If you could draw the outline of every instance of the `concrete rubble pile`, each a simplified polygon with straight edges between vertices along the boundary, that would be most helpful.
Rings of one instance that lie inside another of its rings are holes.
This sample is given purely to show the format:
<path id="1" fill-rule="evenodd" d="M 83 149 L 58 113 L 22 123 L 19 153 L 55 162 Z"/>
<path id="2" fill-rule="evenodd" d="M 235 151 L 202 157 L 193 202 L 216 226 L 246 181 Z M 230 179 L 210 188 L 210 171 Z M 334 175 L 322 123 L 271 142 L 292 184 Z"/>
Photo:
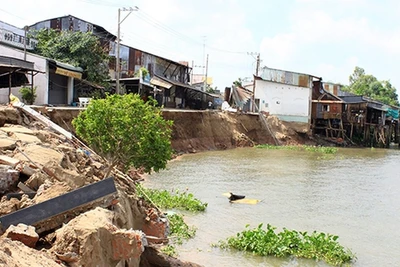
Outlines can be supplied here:
<path id="1" fill-rule="evenodd" d="M 168 240 L 168 221 L 158 212 L 136 196 L 133 178 L 118 171 L 113 171 L 111 184 L 114 189 L 90 200 L 90 195 L 96 195 L 96 190 L 88 190 L 93 186 L 108 186 L 105 177 L 107 162 L 76 139 L 71 140 L 58 133 L 51 130 L 33 118 L 25 115 L 21 110 L 10 107 L 0 107 L 0 248 L 0 266 L 196 266 L 196 264 L 182 262 L 157 252 L 157 240 Z M 18 218 L 24 221 L 32 220 L 32 225 L 19 223 Z M 87 203 L 80 202 L 87 198 Z M 14 222 L 10 226 L 7 222 Z"/>

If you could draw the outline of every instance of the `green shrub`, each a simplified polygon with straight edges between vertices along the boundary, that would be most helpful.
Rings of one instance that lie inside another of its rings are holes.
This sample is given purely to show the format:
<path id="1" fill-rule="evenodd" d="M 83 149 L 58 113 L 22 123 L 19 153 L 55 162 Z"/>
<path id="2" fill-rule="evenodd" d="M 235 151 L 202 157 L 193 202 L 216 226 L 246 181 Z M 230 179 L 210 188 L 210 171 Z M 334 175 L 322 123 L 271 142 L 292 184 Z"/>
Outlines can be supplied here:
<path id="1" fill-rule="evenodd" d="M 33 104 L 37 96 L 36 93 L 36 88 L 38 87 L 32 87 L 34 88 L 23 86 L 25 87 L 21 87 L 19 91 L 22 97 L 22 99 L 26 104 L 31 105 Z"/>
<path id="2" fill-rule="evenodd" d="M 284 257 L 293 256 L 301 258 L 306 258 L 318 260 L 323 260 L 329 264 L 336 266 L 340 266 L 349 263 L 357 257 L 349 250 L 343 247 L 337 242 L 338 236 L 335 236 L 315 231 L 309 235 L 307 232 L 300 232 L 293 230 L 288 230 L 284 228 L 282 232 L 275 233 L 276 228 L 268 224 L 265 231 L 262 223 L 256 228 L 250 230 L 248 224 L 245 230 L 239 233 L 234 237 L 230 237 L 225 241 L 219 241 L 219 247 L 224 248 L 233 248 L 238 250 L 251 252 L 256 255 L 265 256 L 269 256 Z"/>

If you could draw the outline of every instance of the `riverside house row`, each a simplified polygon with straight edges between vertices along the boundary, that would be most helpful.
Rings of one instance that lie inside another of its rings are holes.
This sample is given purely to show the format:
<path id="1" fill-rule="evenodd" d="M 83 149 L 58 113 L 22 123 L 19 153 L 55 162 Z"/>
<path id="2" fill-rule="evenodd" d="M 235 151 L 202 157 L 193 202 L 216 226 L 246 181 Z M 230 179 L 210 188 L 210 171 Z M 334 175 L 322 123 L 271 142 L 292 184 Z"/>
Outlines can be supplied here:
<path id="1" fill-rule="evenodd" d="M 282 121 L 287 123 L 299 133 L 308 134 L 318 134 L 326 137 L 339 144 L 344 141 L 353 142 L 370 146 L 389 147 L 391 142 L 399 143 L 399 113 L 400 107 L 388 105 L 364 96 L 357 96 L 340 90 L 340 84 L 325 83 L 322 78 L 313 75 L 263 67 L 258 76 L 254 76 L 254 83 L 238 88 L 232 87 L 233 91 L 241 95 L 245 92 L 254 96 L 255 111 L 259 111 L 267 115 L 274 115 Z M 249 111 L 252 105 L 244 105 L 236 100 L 238 106 L 243 106 L 245 111 Z M 252 97 L 241 97 L 246 101 Z"/>
<path id="2" fill-rule="evenodd" d="M 206 108 L 208 101 L 212 100 L 213 96 L 190 85 L 191 69 L 186 62 L 177 62 L 120 43 L 120 83 L 125 88 L 127 93 L 138 93 L 144 97 L 152 95 L 160 104 L 170 108 L 188 108 L 201 109 Z M 37 86 L 37 97 L 35 103 L 39 105 L 74 105 L 80 97 L 91 97 L 94 91 L 106 89 L 98 85 L 90 83 L 82 79 L 82 69 L 78 66 L 74 66 L 41 57 L 32 53 L 34 45 L 38 41 L 27 38 L 25 30 L 5 23 L 0 23 L 0 52 L 2 56 L 10 57 L 25 60 L 33 64 L 34 73 L 26 78 L 24 83 L 14 84 L 5 83 L 2 87 L 9 87 L 9 91 L 15 95 L 19 96 L 19 85 Z M 70 15 L 37 22 L 30 26 L 29 31 L 39 30 L 45 28 L 50 28 L 58 30 L 65 30 L 91 32 L 99 38 L 101 44 L 108 48 L 111 59 L 109 63 L 109 72 L 111 80 L 111 84 L 115 84 L 116 76 L 116 36 L 100 26 Z M 4 89 L 0 96 L 0 101 L 7 104 L 8 94 Z M 145 68 L 149 71 L 147 76 L 141 75 L 140 68 Z M 12 37 L 12 42 L 5 38 L 3 32 Z M 24 41 L 30 44 L 24 49 Z M 19 67 L 19 72 L 23 71 Z"/>

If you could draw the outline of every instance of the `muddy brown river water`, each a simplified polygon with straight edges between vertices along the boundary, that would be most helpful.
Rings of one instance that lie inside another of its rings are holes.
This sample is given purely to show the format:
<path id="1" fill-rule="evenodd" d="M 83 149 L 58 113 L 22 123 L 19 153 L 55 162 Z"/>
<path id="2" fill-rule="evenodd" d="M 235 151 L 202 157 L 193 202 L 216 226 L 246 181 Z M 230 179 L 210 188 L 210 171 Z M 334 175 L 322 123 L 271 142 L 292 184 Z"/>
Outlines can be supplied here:
<path id="1" fill-rule="evenodd" d="M 178 248 L 180 259 L 194 262 L 207 266 L 329 266 L 322 262 L 293 258 L 279 259 L 272 257 L 259 257 L 236 251 L 223 251 L 210 245 L 244 230 L 246 223 L 255 228 L 260 223 L 275 225 L 280 231 L 283 227 L 303 231 L 314 231 L 325 232 L 340 236 L 338 241 L 356 254 L 357 259 L 352 266 L 400 266 L 400 150 L 392 149 L 340 149 L 336 155 L 326 155 L 319 153 L 282 150 L 270 150 L 250 148 L 217 151 L 186 155 L 169 163 L 167 169 L 147 177 L 144 183 L 145 187 L 181 191 L 186 189 L 208 205 L 206 212 L 198 214 L 185 213 L 185 219 L 188 224 L 197 227 L 196 237 Z M 224 195 L 225 191 L 244 195 L 248 198 L 263 200 L 256 205 L 230 204 Z"/>

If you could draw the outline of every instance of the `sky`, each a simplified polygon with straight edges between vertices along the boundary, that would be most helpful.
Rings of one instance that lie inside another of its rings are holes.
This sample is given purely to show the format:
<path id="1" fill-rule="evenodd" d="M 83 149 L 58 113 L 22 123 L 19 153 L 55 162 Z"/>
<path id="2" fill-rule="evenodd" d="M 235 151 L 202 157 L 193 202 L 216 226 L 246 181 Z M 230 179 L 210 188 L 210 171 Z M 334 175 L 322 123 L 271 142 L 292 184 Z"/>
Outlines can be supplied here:
<path id="1" fill-rule="evenodd" d="M 128 16 L 120 25 L 122 43 L 156 55 L 176 61 L 188 61 L 190 65 L 194 64 L 194 74 L 206 74 L 213 79 L 213 86 L 221 90 L 230 85 L 239 78 L 252 79 L 256 66 L 256 54 L 260 54 L 261 66 L 309 74 L 320 77 L 325 81 L 346 84 L 356 65 L 364 68 L 367 74 L 372 74 L 380 80 L 389 80 L 400 95 L 400 75 L 398 66 L 400 61 L 400 1 L 396 0 L 264 0 L 135 0 L 70 0 L 66 1 L 52 0 L 13 0 L 0 7 L 0 20 L 19 27 L 60 16 L 71 15 L 103 27 L 116 36 L 118 27 L 118 8 L 139 7 L 134 12 L 121 11 L 121 21 L 127 14 Z"/>

